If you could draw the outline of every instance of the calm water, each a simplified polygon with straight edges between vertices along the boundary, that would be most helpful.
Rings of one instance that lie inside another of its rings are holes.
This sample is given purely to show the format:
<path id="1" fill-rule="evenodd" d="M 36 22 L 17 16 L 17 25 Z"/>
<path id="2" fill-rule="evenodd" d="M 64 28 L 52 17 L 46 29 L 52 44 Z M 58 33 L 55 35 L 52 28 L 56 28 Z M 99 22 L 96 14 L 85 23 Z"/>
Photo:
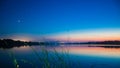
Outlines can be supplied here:
<path id="1" fill-rule="evenodd" d="M 65 68 L 120 68 L 120 48 L 111 48 L 95 47 L 88 47 L 80 45 L 65 46 L 61 45 L 62 46 L 46 46 L 48 47 L 40 46 L 28 46 L 16 47 L 9 49 L 0 49 L 0 68 L 46 68 Z"/>

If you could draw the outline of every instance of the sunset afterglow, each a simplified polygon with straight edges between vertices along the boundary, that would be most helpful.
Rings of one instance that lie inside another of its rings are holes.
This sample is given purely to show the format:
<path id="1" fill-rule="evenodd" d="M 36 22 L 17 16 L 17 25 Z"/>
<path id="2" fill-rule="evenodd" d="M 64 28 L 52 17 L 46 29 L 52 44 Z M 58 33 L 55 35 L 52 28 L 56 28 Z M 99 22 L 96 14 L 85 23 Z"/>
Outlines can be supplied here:
<path id="1" fill-rule="evenodd" d="M 97 29 L 99 30 L 95 30 L 83 31 L 74 31 L 68 32 L 57 34 L 52 36 L 51 34 L 50 38 L 51 38 L 62 41 L 100 41 L 113 40 L 120 40 L 120 33 L 119 29 Z"/>

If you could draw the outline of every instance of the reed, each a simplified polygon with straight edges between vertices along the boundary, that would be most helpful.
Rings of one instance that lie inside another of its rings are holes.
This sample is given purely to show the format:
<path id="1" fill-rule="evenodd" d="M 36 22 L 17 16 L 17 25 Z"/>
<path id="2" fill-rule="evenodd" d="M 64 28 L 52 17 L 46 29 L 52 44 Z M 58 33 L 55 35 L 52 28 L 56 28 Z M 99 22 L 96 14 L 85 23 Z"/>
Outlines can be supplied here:
<path id="1" fill-rule="evenodd" d="M 41 47 L 41 54 L 37 54 L 39 53 L 31 46 L 30 47 L 35 55 L 38 57 L 39 61 L 43 64 L 42 67 L 43 68 L 68 68 L 68 62 L 66 62 L 64 57 L 69 55 L 66 55 L 69 53 L 65 52 L 67 53 L 63 53 L 64 51 L 62 53 L 62 55 L 59 54 L 55 48 L 53 48 L 52 52 L 51 50 L 52 54 L 51 54 L 49 50 L 48 51 L 45 47 Z M 53 61 L 55 62 L 50 62 Z M 63 56 L 63 54 L 64 54 L 64 55 Z"/>

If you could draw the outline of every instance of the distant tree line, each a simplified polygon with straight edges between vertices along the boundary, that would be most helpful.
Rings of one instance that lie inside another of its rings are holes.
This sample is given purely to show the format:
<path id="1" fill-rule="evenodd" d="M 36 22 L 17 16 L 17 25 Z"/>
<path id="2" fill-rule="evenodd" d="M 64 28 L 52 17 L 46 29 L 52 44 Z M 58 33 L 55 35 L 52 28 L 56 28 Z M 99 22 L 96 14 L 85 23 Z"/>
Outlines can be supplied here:
<path id="1" fill-rule="evenodd" d="M 69 45 L 74 44 L 78 45 L 81 44 L 107 44 L 116 45 L 120 45 L 120 41 L 101 41 L 97 42 L 93 41 L 94 42 L 70 42 L 60 43 L 63 44 Z"/>
<path id="2" fill-rule="evenodd" d="M 30 42 L 32 41 L 26 42 L 18 40 L 17 41 L 10 39 L 0 39 L 0 48 L 9 48 L 16 47 L 25 46 L 30 45 L 28 46 L 35 45 L 58 45 L 60 43 L 54 42 Z"/>
<path id="3" fill-rule="evenodd" d="M 17 41 L 10 39 L 0 39 L 0 48 L 6 48 L 19 47 L 24 45 L 25 46 L 30 45 L 28 46 L 35 45 L 53 45 L 51 46 L 63 44 L 63 45 L 66 44 L 64 45 L 68 44 L 67 45 L 75 44 L 79 45 L 80 44 L 103 44 L 116 45 L 120 45 L 120 41 L 108 41 L 94 42 L 70 42 L 66 43 L 54 42 L 50 41 L 52 42 L 26 42 L 18 40 Z M 101 47 L 103 47 L 102 45 Z"/>
<path id="4" fill-rule="evenodd" d="M 19 47 L 25 45 L 23 46 L 30 45 L 41 45 L 45 43 L 43 42 L 26 42 L 18 40 L 17 41 L 10 39 L 0 39 L 0 48 L 6 48 Z"/>
<path id="5" fill-rule="evenodd" d="M 111 45 L 109 44 L 114 45 L 120 45 L 120 41 L 103 41 L 99 42 L 87 42 L 82 44 L 108 44 Z"/>

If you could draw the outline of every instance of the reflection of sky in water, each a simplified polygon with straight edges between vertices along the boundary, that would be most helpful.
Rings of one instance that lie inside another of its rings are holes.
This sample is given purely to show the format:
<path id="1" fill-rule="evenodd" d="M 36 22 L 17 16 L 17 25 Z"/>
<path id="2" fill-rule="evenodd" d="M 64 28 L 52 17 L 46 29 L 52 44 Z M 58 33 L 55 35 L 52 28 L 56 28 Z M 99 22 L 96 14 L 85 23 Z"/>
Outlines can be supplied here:
<path id="1" fill-rule="evenodd" d="M 95 56 L 108 57 L 112 57 L 116 58 L 114 57 L 119 58 L 120 56 L 120 48 L 110 48 L 96 47 L 85 47 L 81 46 L 83 47 L 79 46 L 57 46 L 55 47 L 48 47 L 45 49 L 52 51 L 53 50 L 54 52 L 54 48 L 59 52 L 69 52 L 70 54 L 81 55 Z M 18 52 L 25 52 L 23 53 L 28 52 L 32 52 L 31 48 L 29 46 L 26 46 L 18 48 L 14 48 L 12 49 Z M 33 47 L 37 52 L 41 52 L 41 48 L 43 47 L 39 46 L 36 46 L 34 47 L 33 45 Z"/>
<path id="2" fill-rule="evenodd" d="M 119 58 L 120 56 L 120 48 L 110 48 L 96 47 L 88 47 L 74 46 L 63 46 L 62 49 L 59 47 L 55 49 L 59 51 L 64 51 L 62 50 L 67 51 L 71 54 L 80 55 L 96 56 L 107 57 L 112 57 L 116 58 L 114 57 Z"/>

